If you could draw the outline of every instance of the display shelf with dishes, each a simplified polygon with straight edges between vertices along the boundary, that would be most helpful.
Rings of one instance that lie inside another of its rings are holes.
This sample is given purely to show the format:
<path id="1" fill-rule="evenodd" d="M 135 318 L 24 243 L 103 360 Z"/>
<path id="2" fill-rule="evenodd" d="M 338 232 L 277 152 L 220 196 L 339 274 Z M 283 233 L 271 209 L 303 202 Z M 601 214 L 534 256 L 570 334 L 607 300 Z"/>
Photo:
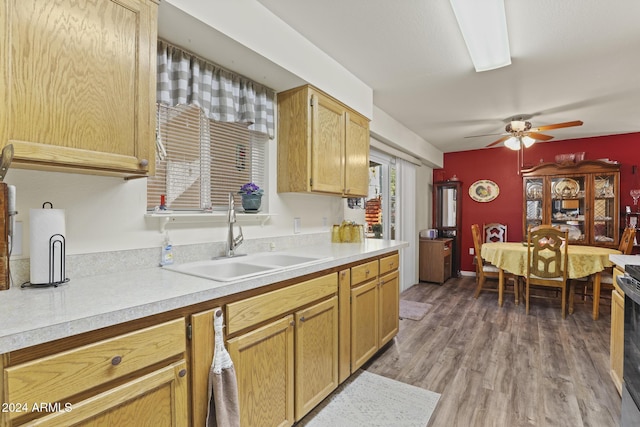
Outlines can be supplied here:
<path id="1" fill-rule="evenodd" d="M 543 202 L 543 179 L 537 178 L 533 178 L 531 179 L 525 179 L 524 183 L 525 201 L 525 230 L 530 227 L 534 227 L 542 224 Z"/>
<path id="2" fill-rule="evenodd" d="M 616 163 L 597 161 L 583 161 L 576 164 L 543 163 L 530 169 L 522 170 L 524 199 L 523 214 L 523 232 L 525 236 L 530 226 L 549 224 L 561 227 L 569 232 L 569 239 L 571 243 L 611 247 L 617 247 L 620 234 L 618 225 L 620 220 L 618 203 L 620 165 Z"/>

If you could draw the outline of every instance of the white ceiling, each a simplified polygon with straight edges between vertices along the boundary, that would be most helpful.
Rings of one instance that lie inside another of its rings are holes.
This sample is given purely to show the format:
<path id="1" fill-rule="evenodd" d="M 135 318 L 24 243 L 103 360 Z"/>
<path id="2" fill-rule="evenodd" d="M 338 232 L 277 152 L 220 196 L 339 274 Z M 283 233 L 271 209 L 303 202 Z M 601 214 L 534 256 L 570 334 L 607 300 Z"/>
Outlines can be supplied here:
<path id="1" fill-rule="evenodd" d="M 582 119 L 584 126 L 542 132 L 554 136 L 552 141 L 640 131 L 640 0 L 505 0 L 512 64 L 500 69 L 479 73 L 475 72 L 448 0 L 257 0 L 373 89 L 375 105 L 443 152 L 450 152 L 483 148 L 500 136 L 468 138 L 464 136 L 503 132 L 506 122 L 515 117 L 528 118 L 534 127 Z"/>

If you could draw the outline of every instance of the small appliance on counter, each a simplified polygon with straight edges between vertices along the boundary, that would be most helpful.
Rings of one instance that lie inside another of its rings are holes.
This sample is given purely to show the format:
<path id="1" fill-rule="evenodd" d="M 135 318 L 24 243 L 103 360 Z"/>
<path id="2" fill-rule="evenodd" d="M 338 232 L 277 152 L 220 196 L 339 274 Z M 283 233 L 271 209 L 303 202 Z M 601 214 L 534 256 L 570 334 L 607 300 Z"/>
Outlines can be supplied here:
<path id="1" fill-rule="evenodd" d="M 438 238 L 438 230 L 436 229 L 424 229 L 419 232 L 419 237 L 423 239 L 428 239 L 432 240 Z"/>

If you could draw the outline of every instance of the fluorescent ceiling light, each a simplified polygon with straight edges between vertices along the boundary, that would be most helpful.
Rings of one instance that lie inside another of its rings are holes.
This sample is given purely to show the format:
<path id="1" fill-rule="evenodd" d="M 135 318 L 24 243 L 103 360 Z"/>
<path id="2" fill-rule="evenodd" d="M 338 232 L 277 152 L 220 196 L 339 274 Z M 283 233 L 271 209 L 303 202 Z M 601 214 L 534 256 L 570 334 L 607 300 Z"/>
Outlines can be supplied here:
<path id="1" fill-rule="evenodd" d="M 455 15 L 475 68 L 477 72 L 486 71 L 510 65 L 511 62 L 504 4 L 504 0 L 450 0 Z"/>

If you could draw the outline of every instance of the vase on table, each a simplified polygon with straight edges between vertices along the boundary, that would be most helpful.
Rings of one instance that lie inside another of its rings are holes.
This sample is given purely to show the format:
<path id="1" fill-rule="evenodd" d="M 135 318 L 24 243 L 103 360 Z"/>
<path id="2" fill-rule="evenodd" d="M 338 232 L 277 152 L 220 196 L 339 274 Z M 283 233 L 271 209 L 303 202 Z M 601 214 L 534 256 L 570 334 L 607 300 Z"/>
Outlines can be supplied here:
<path id="1" fill-rule="evenodd" d="M 254 213 L 258 212 L 261 206 L 261 202 L 262 194 L 242 194 L 242 206 L 245 212 L 250 213 Z"/>

